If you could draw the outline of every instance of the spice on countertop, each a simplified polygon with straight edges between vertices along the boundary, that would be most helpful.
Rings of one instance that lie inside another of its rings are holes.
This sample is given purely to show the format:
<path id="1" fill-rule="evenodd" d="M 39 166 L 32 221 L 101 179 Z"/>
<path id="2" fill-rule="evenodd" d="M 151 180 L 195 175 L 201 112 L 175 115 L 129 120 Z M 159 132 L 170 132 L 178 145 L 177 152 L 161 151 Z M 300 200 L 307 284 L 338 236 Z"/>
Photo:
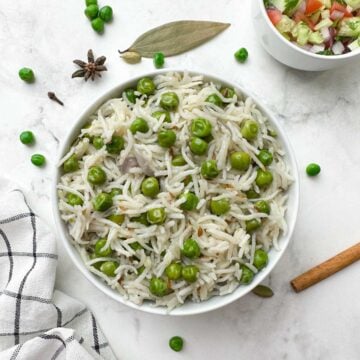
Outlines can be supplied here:
<path id="1" fill-rule="evenodd" d="M 56 102 L 62 106 L 64 106 L 64 103 L 58 98 L 54 92 L 48 92 L 48 95 L 49 99 L 50 99 Z"/>
<path id="2" fill-rule="evenodd" d="M 87 81 L 90 77 L 92 81 L 94 81 L 96 76 L 101 77 L 101 73 L 99 72 L 106 71 L 107 71 L 107 69 L 104 65 L 106 58 L 105 56 L 101 56 L 95 59 L 93 52 L 90 48 L 88 51 L 87 58 L 88 62 L 87 63 L 81 60 L 76 59 L 76 60 L 72 61 L 81 68 L 72 74 L 72 78 L 81 77 L 82 77 Z"/>

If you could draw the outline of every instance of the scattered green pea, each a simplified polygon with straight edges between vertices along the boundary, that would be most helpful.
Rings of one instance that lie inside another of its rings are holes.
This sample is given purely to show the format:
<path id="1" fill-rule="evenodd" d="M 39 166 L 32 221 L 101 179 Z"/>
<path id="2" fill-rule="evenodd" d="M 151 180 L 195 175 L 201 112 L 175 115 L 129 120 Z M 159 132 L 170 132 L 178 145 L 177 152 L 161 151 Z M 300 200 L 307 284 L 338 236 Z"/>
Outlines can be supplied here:
<path id="1" fill-rule="evenodd" d="M 135 90 L 132 88 L 126 88 L 124 92 L 126 97 L 130 103 L 134 104 L 136 103 L 136 99 L 137 97 L 135 93 Z"/>
<path id="2" fill-rule="evenodd" d="M 260 160 L 263 165 L 268 166 L 273 162 L 273 156 L 271 152 L 265 149 L 264 149 L 260 151 L 258 155 L 258 159 Z"/>
<path id="3" fill-rule="evenodd" d="M 79 163 L 76 154 L 73 154 L 64 162 L 63 167 L 64 172 L 67 173 L 73 172 L 79 169 Z"/>
<path id="4" fill-rule="evenodd" d="M 35 142 L 35 138 L 33 133 L 30 131 L 23 131 L 20 135 L 20 140 L 23 144 L 28 145 L 30 145 L 34 143 Z"/>
<path id="5" fill-rule="evenodd" d="M 124 221 L 125 219 L 125 215 L 123 214 L 111 214 L 107 219 L 117 224 L 117 225 L 121 225 Z"/>
<path id="6" fill-rule="evenodd" d="M 247 198 L 248 199 L 256 199 L 260 197 L 260 194 L 255 191 L 254 189 L 251 189 L 247 191 L 246 190 L 245 194 Z"/>
<path id="7" fill-rule="evenodd" d="M 147 213 L 142 213 L 142 214 L 138 216 L 131 219 L 132 221 L 140 223 L 146 226 L 149 226 L 150 224 L 147 219 Z"/>
<path id="8" fill-rule="evenodd" d="M 99 16 L 91 21 L 91 25 L 94 31 L 99 32 L 97 33 L 102 33 L 104 30 L 104 22 Z"/>
<path id="9" fill-rule="evenodd" d="M 100 271 L 100 269 L 101 265 L 105 262 L 101 261 L 98 261 L 94 263 L 91 265 L 95 268 Z M 95 253 L 91 253 L 93 254 L 89 254 L 91 255 L 89 256 L 91 260 L 96 259 L 97 257 Z"/>
<path id="10" fill-rule="evenodd" d="M 125 145 L 125 141 L 123 137 L 121 136 L 113 135 L 110 143 L 106 144 L 106 149 L 109 154 L 112 154 L 119 155 L 122 150 L 124 149 Z"/>
<path id="11" fill-rule="evenodd" d="M 35 154 L 31 156 L 31 162 L 36 166 L 40 167 L 44 165 L 46 161 L 45 157 L 43 155 L 39 154 Z"/>
<path id="12" fill-rule="evenodd" d="M 98 3 L 98 1 L 96 0 L 87 0 L 85 1 L 86 5 L 86 6 L 95 5 L 99 4 Z"/>
<path id="13" fill-rule="evenodd" d="M 183 346 L 183 340 L 182 338 L 178 336 L 173 336 L 169 341 L 169 346 L 173 351 L 180 352 L 182 350 Z"/>
<path id="14" fill-rule="evenodd" d="M 247 140 L 252 141 L 250 140 L 255 140 L 258 134 L 259 127 L 256 121 L 252 120 L 246 120 L 243 124 L 241 128 L 241 135 Z"/>
<path id="15" fill-rule="evenodd" d="M 145 269 L 145 266 L 144 265 L 140 266 L 137 270 L 137 275 L 141 275 Z"/>
<path id="16" fill-rule="evenodd" d="M 235 90 L 233 88 L 225 87 L 221 87 L 220 92 L 225 98 L 233 98 L 236 94 Z"/>
<path id="17" fill-rule="evenodd" d="M 224 199 L 216 200 L 211 199 L 210 202 L 210 210 L 212 214 L 220 216 L 226 213 L 230 210 L 230 203 L 229 199 L 225 198 Z"/>
<path id="18" fill-rule="evenodd" d="M 91 140 L 92 144 L 95 148 L 95 149 L 99 150 L 100 149 L 104 146 L 104 142 L 102 137 L 100 136 L 96 136 Z"/>
<path id="19" fill-rule="evenodd" d="M 172 161 L 172 165 L 175 166 L 183 166 L 187 164 L 185 159 L 184 159 L 182 155 L 177 155 L 173 157 Z"/>
<path id="20" fill-rule="evenodd" d="M 240 151 L 238 152 L 233 152 L 230 156 L 230 163 L 232 168 L 238 170 L 242 171 L 246 171 L 249 167 L 251 162 L 251 158 L 249 154 L 245 152 Z"/>
<path id="21" fill-rule="evenodd" d="M 271 172 L 270 171 L 258 169 L 257 174 L 256 180 L 255 181 L 257 185 L 261 188 L 269 186 L 272 182 L 273 180 L 273 176 Z"/>
<path id="22" fill-rule="evenodd" d="M 107 179 L 107 177 L 105 172 L 101 167 L 97 166 L 92 166 L 91 168 L 90 166 L 87 176 L 87 181 L 93 185 L 101 185 L 105 183 Z"/>
<path id="23" fill-rule="evenodd" d="M 84 12 L 87 17 L 92 20 L 93 19 L 94 19 L 98 16 L 99 10 L 99 9 L 98 5 L 94 4 L 87 6 Z"/>
<path id="24" fill-rule="evenodd" d="M 150 197 L 155 197 L 160 191 L 160 186 L 158 180 L 154 177 L 148 177 L 142 181 L 141 188 L 143 195 Z"/>
<path id="25" fill-rule="evenodd" d="M 164 110 L 160 110 L 152 113 L 152 117 L 157 118 L 155 119 L 160 120 L 161 117 L 164 116 L 164 122 L 166 122 L 170 123 L 171 121 L 171 117 L 169 112 Z"/>
<path id="26" fill-rule="evenodd" d="M 196 240 L 190 238 L 186 240 L 185 240 L 183 244 L 182 253 L 185 256 L 191 259 L 195 259 L 199 257 L 201 253 L 201 250 Z"/>
<path id="27" fill-rule="evenodd" d="M 29 68 L 25 67 L 19 70 L 19 75 L 20 79 L 28 83 L 30 83 L 34 82 L 35 78 L 35 76 L 33 70 Z"/>
<path id="28" fill-rule="evenodd" d="M 66 201 L 69 205 L 74 206 L 78 205 L 82 206 L 83 205 L 83 201 L 82 198 L 77 195 L 72 193 L 68 193 L 66 196 Z"/>
<path id="29" fill-rule="evenodd" d="M 179 100 L 178 95 L 174 92 L 169 92 L 162 94 L 160 100 L 160 106 L 164 109 L 170 111 L 175 111 L 177 108 L 179 104 Z"/>
<path id="30" fill-rule="evenodd" d="M 317 164 L 315 163 L 311 163 L 306 167 L 306 171 L 307 175 L 313 177 L 313 176 L 317 176 L 320 172 L 321 171 L 321 167 Z"/>
<path id="31" fill-rule="evenodd" d="M 155 92 L 155 88 L 156 88 L 154 83 L 153 80 L 147 77 L 140 79 L 137 84 L 137 91 L 145 95 L 151 95 Z"/>
<path id="32" fill-rule="evenodd" d="M 94 252 L 97 257 L 107 257 L 111 256 L 112 252 L 112 249 L 109 247 L 108 246 L 105 250 L 104 246 L 106 245 L 107 239 L 103 238 L 99 238 L 101 239 L 98 239 L 95 245 Z"/>
<path id="33" fill-rule="evenodd" d="M 209 95 L 206 99 L 205 101 L 209 103 L 213 104 L 219 107 L 222 107 L 223 105 L 223 103 L 221 99 L 218 95 L 214 93 L 214 94 Z"/>
<path id="34" fill-rule="evenodd" d="M 161 147 L 168 148 L 174 145 L 176 141 L 176 134 L 174 131 L 170 130 L 164 130 L 166 129 L 162 130 L 158 133 L 158 143 Z"/>
<path id="35" fill-rule="evenodd" d="M 132 250 L 137 251 L 143 249 L 142 245 L 138 242 L 135 242 L 128 245 L 130 246 Z"/>
<path id="36" fill-rule="evenodd" d="M 164 208 L 156 208 L 148 210 L 147 215 L 147 219 L 150 224 L 155 224 L 160 225 L 164 223 L 166 219 L 166 213 Z"/>
<path id="37" fill-rule="evenodd" d="M 190 139 L 189 146 L 190 150 L 196 155 L 203 155 L 207 152 L 208 148 L 208 143 L 204 140 L 198 137 L 193 137 Z"/>
<path id="38" fill-rule="evenodd" d="M 165 58 L 164 54 L 162 52 L 158 52 L 154 54 L 153 58 L 154 66 L 159 69 L 160 68 L 162 68 L 164 66 Z"/>
<path id="39" fill-rule="evenodd" d="M 190 211 L 195 210 L 199 202 L 199 199 L 194 193 L 190 192 L 186 192 L 182 194 L 181 194 L 179 198 L 184 199 L 185 199 L 185 202 L 180 205 L 180 209 Z"/>
<path id="40" fill-rule="evenodd" d="M 245 222 L 246 226 L 246 232 L 251 233 L 257 230 L 261 225 L 261 221 L 257 219 L 253 219 Z"/>
<path id="41" fill-rule="evenodd" d="M 93 206 L 95 211 L 98 211 L 103 212 L 109 209 L 113 204 L 113 200 L 110 194 L 109 194 L 102 192 L 103 193 L 99 193 L 92 201 Z"/>
<path id="42" fill-rule="evenodd" d="M 254 276 L 254 272 L 251 270 L 245 265 L 241 265 L 240 267 L 242 271 L 241 277 L 239 282 L 245 285 L 250 284 L 253 280 Z"/>
<path id="43" fill-rule="evenodd" d="M 210 180 L 215 178 L 218 176 L 220 172 L 217 167 L 217 164 L 215 160 L 207 160 L 203 162 L 201 166 L 201 173 L 204 178 Z"/>
<path id="44" fill-rule="evenodd" d="M 268 261 L 268 255 L 265 251 L 261 249 L 256 249 L 254 255 L 253 265 L 259 270 L 263 269 L 267 265 Z"/>
<path id="45" fill-rule="evenodd" d="M 212 126 L 210 122 L 206 119 L 202 118 L 197 118 L 193 120 L 192 119 L 191 128 L 191 133 L 195 136 L 201 138 L 207 137 L 207 136 L 211 135 Z"/>
<path id="46" fill-rule="evenodd" d="M 110 22 L 112 20 L 113 16 L 113 11 L 111 7 L 109 6 L 105 6 L 101 8 L 99 12 L 99 17 L 105 22 Z"/>
<path id="47" fill-rule="evenodd" d="M 270 205 L 267 201 L 263 200 L 262 200 L 255 202 L 254 206 L 256 210 L 262 213 L 270 214 L 271 209 Z"/>
<path id="48" fill-rule="evenodd" d="M 137 118 L 131 123 L 130 127 L 130 131 L 134 134 L 137 132 L 145 133 L 149 131 L 149 127 L 147 122 L 143 119 L 141 118 Z"/>
<path id="49" fill-rule="evenodd" d="M 199 273 L 199 269 L 197 266 L 193 265 L 187 265 L 182 268 L 182 275 L 183 279 L 189 283 L 192 283 L 196 281 Z"/>
<path id="50" fill-rule="evenodd" d="M 122 195 L 123 193 L 122 189 L 118 188 L 112 188 L 110 192 L 109 193 L 112 198 L 119 195 Z"/>
<path id="51" fill-rule="evenodd" d="M 277 137 L 277 132 L 276 131 L 272 129 L 268 129 L 268 132 L 269 136 L 273 137 Z"/>
<path id="52" fill-rule="evenodd" d="M 171 280 L 178 280 L 181 278 L 182 274 L 182 265 L 179 263 L 172 263 L 166 267 L 165 272 L 166 276 Z"/>
<path id="53" fill-rule="evenodd" d="M 114 277 L 116 274 L 116 270 L 118 267 L 118 263 L 117 263 L 113 261 L 107 261 L 103 263 L 102 263 L 100 267 L 100 271 L 106 275 L 110 277 Z"/>
<path id="54" fill-rule="evenodd" d="M 163 279 L 159 278 L 153 277 L 150 281 L 149 289 L 152 294 L 158 297 L 162 297 L 166 295 L 169 291 L 167 284 Z"/>
<path id="55" fill-rule="evenodd" d="M 237 61 L 241 63 L 247 62 L 246 61 L 248 57 L 248 52 L 246 48 L 241 48 L 237 51 L 236 51 L 234 55 Z"/>

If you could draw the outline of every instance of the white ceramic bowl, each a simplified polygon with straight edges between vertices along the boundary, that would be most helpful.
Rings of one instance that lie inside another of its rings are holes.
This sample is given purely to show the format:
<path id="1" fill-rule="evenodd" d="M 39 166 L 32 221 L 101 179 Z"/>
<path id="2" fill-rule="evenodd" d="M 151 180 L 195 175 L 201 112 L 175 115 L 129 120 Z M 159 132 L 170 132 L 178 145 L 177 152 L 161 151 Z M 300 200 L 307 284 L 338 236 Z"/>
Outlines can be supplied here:
<path id="1" fill-rule="evenodd" d="M 321 71 L 348 65 L 349 64 L 360 60 L 360 51 L 355 51 L 342 55 L 325 56 L 311 53 L 293 44 L 282 36 L 271 22 L 266 12 L 263 0 L 252 0 L 252 14 L 254 29 L 257 36 L 260 42 L 267 52 L 276 59 L 287 66 L 301 70 L 312 71 Z"/>
<path id="2" fill-rule="evenodd" d="M 293 176 L 295 180 L 289 191 L 288 210 L 286 215 L 288 226 L 288 230 L 287 234 L 283 235 L 279 241 L 281 247 L 280 251 L 271 250 L 269 256 L 269 263 L 267 267 L 258 274 L 250 285 L 246 286 L 240 286 L 231 294 L 224 296 L 216 296 L 204 302 L 200 303 L 187 302 L 182 306 L 171 311 L 169 315 L 190 315 L 202 313 L 222 307 L 242 297 L 264 280 L 281 258 L 290 240 L 294 228 L 298 210 L 299 194 L 298 176 L 297 167 L 293 151 L 286 136 L 275 118 L 257 101 L 255 101 L 260 110 L 268 116 L 270 122 L 278 134 L 279 141 L 281 142 L 286 153 L 286 157 L 291 167 Z M 78 253 L 71 243 L 67 228 L 65 224 L 61 219 L 58 207 L 58 200 L 56 186 L 61 175 L 59 169 L 56 167 L 52 189 L 52 205 L 58 234 L 70 257 L 76 266 L 83 274 L 86 278 L 105 294 L 119 302 L 136 309 L 151 313 L 160 314 L 169 314 L 165 308 L 155 307 L 149 303 L 145 303 L 139 306 L 123 298 L 119 293 L 112 289 L 87 269 Z M 172 71 L 182 72 L 185 70 L 171 69 L 167 69 L 145 74 L 129 80 L 117 86 L 96 100 L 77 120 L 62 143 L 59 155 L 59 159 L 65 155 L 74 139 L 76 138 L 84 124 L 88 121 L 88 117 L 96 111 L 104 102 L 113 97 L 117 97 L 127 88 L 135 85 L 138 80 L 145 76 L 152 77 L 157 74 Z M 234 84 L 211 75 L 203 74 L 205 79 L 220 84 L 233 87 L 240 93 L 249 96 L 246 91 Z M 200 75 L 199 73 L 190 71 L 188 73 Z"/>

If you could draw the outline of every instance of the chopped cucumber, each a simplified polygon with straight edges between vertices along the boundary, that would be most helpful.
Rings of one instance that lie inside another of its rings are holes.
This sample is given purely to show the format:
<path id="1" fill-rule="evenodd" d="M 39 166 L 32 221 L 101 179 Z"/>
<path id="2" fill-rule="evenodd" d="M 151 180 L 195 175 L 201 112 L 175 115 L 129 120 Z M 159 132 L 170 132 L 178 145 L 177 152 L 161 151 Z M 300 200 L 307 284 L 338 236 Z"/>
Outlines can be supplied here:
<path id="1" fill-rule="evenodd" d="M 280 33 L 284 34 L 285 33 L 290 33 L 295 26 L 296 26 L 296 22 L 285 15 L 283 15 L 280 21 L 276 26 L 276 27 Z"/>
<path id="2" fill-rule="evenodd" d="M 330 9 L 332 7 L 331 0 L 320 0 L 323 4 L 325 7 L 325 8 Z"/>
<path id="3" fill-rule="evenodd" d="M 300 5 L 302 1 L 303 0 L 273 0 L 271 1 L 274 6 L 283 13 L 290 16 L 294 14 Z"/>
<path id="4" fill-rule="evenodd" d="M 321 21 L 315 26 L 315 30 L 319 30 L 326 27 L 330 27 L 333 23 L 333 22 L 330 18 L 326 18 L 328 19 L 325 19 Z"/>
<path id="5" fill-rule="evenodd" d="M 339 30 L 337 35 L 341 36 L 352 37 L 359 37 L 360 35 L 360 17 L 354 17 L 350 18 L 346 18 L 341 21 Z"/>
<path id="6" fill-rule="evenodd" d="M 323 43 L 324 41 L 324 39 L 321 33 L 317 31 L 316 32 L 312 32 L 309 37 L 308 41 L 312 44 L 319 45 Z"/>
<path id="7" fill-rule="evenodd" d="M 353 10 L 356 10 L 360 8 L 360 0 L 345 0 L 346 4 L 350 6 Z"/>
<path id="8" fill-rule="evenodd" d="M 305 24 L 306 23 L 300 22 L 293 28 L 292 33 L 293 37 L 295 37 L 298 44 L 302 46 L 306 45 L 311 34 L 311 29 Z"/>
<path id="9" fill-rule="evenodd" d="M 321 17 L 322 19 L 326 19 L 330 18 L 330 10 L 323 10 L 321 13 Z"/>
<path id="10" fill-rule="evenodd" d="M 355 51 L 353 50 L 360 48 L 360 38 L 357 39 L 348 45 L 348 47 L 351 51 Z"/>

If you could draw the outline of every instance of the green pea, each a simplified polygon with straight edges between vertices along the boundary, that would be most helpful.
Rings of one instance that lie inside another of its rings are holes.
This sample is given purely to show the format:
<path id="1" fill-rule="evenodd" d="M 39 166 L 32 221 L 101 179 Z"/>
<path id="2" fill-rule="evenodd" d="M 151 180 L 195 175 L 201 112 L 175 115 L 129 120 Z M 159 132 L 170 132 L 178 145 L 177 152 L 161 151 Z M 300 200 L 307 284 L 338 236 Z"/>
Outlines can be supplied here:
<path id="1" fill-rule="evenodd" d="M 234 55 L 237 61 L 241 63 L 247 62 L 246 61 L 248 57 L 248 52 L 246 48 L 241 48 L 237 51 L 236 51 Z"/>
<path id="2" fill-rule="evenodd" d="M 95 149 L 99 150 L 100 149 L 104 146 L 104 142 L 101 136 L 95 136 L 92 140 L 92 144 L 95 148 Z"/>
<path id="3" fill-rule="evenodd" d="M 119 195 L 122 195 L 123 193 L 122 189 L 118 188 L 112 188 L 110 192 L 109 193 L 112 198 Z"/>
<path id="4" fill-rule="evenodd" d="M 247 120 L 242 124 L 241 131 L 241 135 L 247 140 L 252 141 L 250 140 L 255 140 L 257 137 L 259 129 L 259 127 L 256 121 L 252 120 Z"/>
<path id="5" fill-rule="evenodd" d="M 63 165 L 63 169 L 65 173 L 73 172 L 79 169 L 79 163 L 76 155 L 74 154 L 73 154 L 65 161 Z"/>
<path id="6" fill-rule="evenodd" d="M 192 181 L 192 177 L 193 176 L 189 175 L 185 177 L 182 181 L 186 187 L 189 183 L 193 182 Z"/>
<path id="7" fill-rule="evenodd" d="M 197 118 L 193 120 L 192 119 L 191 127 L 191 131 L 194 136 L 198 137 L 203 138 L 207 136 L 211 135 L 212 126 L 210 122 L 206 119 L 202 118 Z"/>
<path id="8" fill-rule="evenodd" d="M 245 192 L 247 199 L 256 199 L 260 197 L 260 194 L 255 191 L 254 189 L 251 189 Z"/>
<path id="9" fill-rule="evenodd" d="M 240 277 L 240 282 L 245 285 L 250 284 L 253 280 L 254 276 L 254 272 L 251 270 L 245 265 L 241 265 L 240 267 L 242 271 L 241 278 Z"/>
<path id="10" fill-rule="evenodd" d="M 142 213 L 142 214 L 138 216 L 131 219 L 132 221 L 140 223 L 146 226 L 149 226 L 150 224 L 147 219 L 147 213 Z"/>
<path id="11" fill-rule="evenodd" d="M 124 222 L 125 218 L 125 215 L 123 214 L 113 214 L 109 216 L 108 215 L 107 219 L 119 225 L 120 225 Z"/>
<path id="12" fill-rule="evenodd" d="M 30 131 L 25 131 L 20 134 L 20 140 L 23 144 L 28 145 L 30 145 L 34 143 L 35 142 L 35 138 L 33 133 Z"/>
<path id="13" fill-rule="evenodd" d="M 211 134 L 207 136 L 202 139 L 204 140 L 208 143 L 209 143 L 215 138 L 211 135 L 213 134 Z"/>
<path id="14" fill-rule="evenodd" d="M 306 167 L 306 171 L 307 175 L 313 177 L 313 176 L 317 176 L 320 172 L 321 171 L 321 167 L 317 164 L 315 163 L 311 163 Z"/>
<path id="15" fill-rule="evenodd" d="M 113 11 L 111 7 L 109 6 L 105 6 L 101 8 L 99 12 L 99 17 L 105 22 L 110 22 L 112 20 L 113 16 Z"/>
<path id="16" fill-rule="evenodd" d="M 254 206 L 256 210 L 263 213 L 270 214 L 271 209 L 270 205 L 267 201 L 263 200 L 262 200 L 255 202 Z"/>
<path id="17" fill-rule="evenodd" d="M 273 156 L 271 152 L 267 150 L 264 149 L 260 151 L 258 155 L 258 159 L 260 160 L 263 165 L 268 166 L 273 162 Z"/>
<path id="18" fill-rule="evenodd" d="M 35 76 L 33 70 L 29 68 L 25 67 L 19 70 L 19 75 L 20 79 L 28 83 L 30 83 L 34 82 L 35 78 Z"/>
<path id="19" fill-rule="evenodd" d="M 225 198 L 226 199 L 215 200 L 211 199 L 210 204 L 210 210 L 212 214 L 220 216 L 226 213 L 230 210 L 230 203 L 229 199 Z"/>
<path id="20" fill-rule="evenodd" d="M 159 278 L 153 277 L 150 281 L 149 289 L 152 294 L 158 297 L 162 297 L 168 294 L 169 290 L 167 286 L 167 284 L 163 279 Z"/>
<path id="21" fill-rule="evenodd" d="M 273 180 L 273 176 L 271 172 L 266 170 L 265 171 L 260 169 L 257 172 L 257 176 L 255 181 L 257 185 L 261 188 L 269 186 L 272 182 Z"/>
<path id="22" fill-rule="evenodd" d="M 87 6 L 84 12 L 87 17 L 92 20 L 93 19 L 94 19 L 98 16 L 99 10 L 99 9 L 98 5 L 94 4 Z"/>
<path id="23" fill-rule="evenodd" d="M 219 107 L 222 107 L 223 105 L 223 103 L 221 99 L 218 95 L 214 93 L 214 94 L 209 95 L 206 99 L 205 101 L 209 103 L 213 104 Z"/>
<path id="24" fill-rule="evenodd" d="M 183 346 L 183 340 L 182 338 L 178 336 L 173 336 L 169 341 L 169 346 L 173 351 L 180 352 L 182 350 Z"/>
<path id="25" fill-rule="evenodd" d="M 125 141 L 123 137 L 121 136 L 113 135 L 111 141 L 111 142 L 106 145 L 106 149 L 109 154 L 114 154 L 119 155 L 122 150 L 124 149 Z"/>
<path id="26" fill-rule="evenodd" d="M 85 1 L 86 5 L 87 6 L 96 4 L 95 5 L 99 4 L 98 3 L 98 1 L 96 0 L 87 0 Z"/>
<path id="27" fill-rule="evenodd" d="M 90 166 L 87 176 L 87 181 L 93 185 L 101 185 L 105 183 L 107 179 L 106 173 L 105 172 L 101 167 L 97 166 L 92 166 L 91 168 Z"/>
<path id="28" fill-rule="evenodd" d="M 196 240 L 190 238 L 186 240 L 185 240 L 183 244 L 182 253 L 185 256 L 191 259 L 195 259 L 199 257 L 201 253 L 201 250 Z"/>
<path id="29" fill-rule="evenodd" d="M 99 261 L 92 264 L 92 266 L 98 270 L 100 270 L 101 265 L 105 262 L 102 261 Z M 90 254 L 90 259 L 92 260 L 97 258 L 96 254 L 95 253 L 91 253 L 93 254 Z"/>
<path id="30" fill-rule="evenodd" d="M 164 54 L 162 52 L 158 52 L 154 54 L 153 58 L 154 66 L 159 69 L 160 68 L 162 68 L 164 66 L 165 58 Z"/>
<path id="31" fill-rule="evenodd" d="M 208 161 L 204 161 L 201 166 L 201 172 L 202 176 L 206 179 L 212 179 L 216 178 L 219 175 L 220 171 L 218 170 L 217 165 L 215 160 L 206 160 Z"/>
<path id="32" fill-rule="evenodd" d="M 253 265 L 259 270 L 263 269 L 267 265 L 268 261 L 268 255 L 265 251 L 261 249 L 256 249 L 254 255 Z"/>
<path id="33" fill-rule="evenodd" d="M 142 245 L 140 243 L 136 242 L 130 244 L 129 245 L 132 249 L 133 250 L 135 251 L 143 249 Z"/>
<path id="34" fill-rule="evenodd" d="M 276 131 L 272 129 L 268 129 L 268 132 L 269 136 L 273 137 L 277 137 L 277 132 Z"/>
<path id="35" fill-rule="evenodd" d="M 182 276 L 185 281 L 189 283 L 194 283 L 197 279 L 199 273 L 199 269 L 197 266 L 193 265 L 187 265 L 182 268 Z"/>
<path id="36" fill-rule="evenodd" d="M 150 95 L 154 94 L 156 88 L 154 83 L 153 80 L 147 77 L 140 79 L 137 84 L 137 91 L 145 95 Z"/>
<path id="37" fill-rule="evenodd" d="M 135 90 L 132 88 L 127 88 L 129 89 L 125 89 L 124 93 L 129 102 L 134 104 L 136 103 L 136 99 L 137 97 L 135 93 Z"/>
<path id="38" fill-rule="evenodd" d="M 145 266 L 143 265 L 137 269 L 137 275 L 141 275 L 145 269 Z"/>
<path id="39" fill-rule="evenodd" d="M 180 209 L 190 211 L 196 209 L 197 206 L 199 202 L 199 198 L 193 193 L 191 192 L 187 192 L 182 194 L 181 194 L 179 198 L 184 199 L 185 199 L 185 202 L 180 205 Z"/>
<path id="40" fill-rule="evenodd" d="M 174 131 L 170 130 L 161 130 L 158 134 L 158 143 L 161 147 L 168 148 L 174 145 L 176 141 L 176 135 Z"/>
<path id="41" fill-rule="evenodd" d="M 101 192 L 103 193 L 99 193 L 92 201 L 93 206 L 95 211 L 98 211 L 103 212 L 109 209 L 113 204 L 113 200 L 110 194 L 105 193 Z"/>
<path id="42" fill-rule="evenodd" d="M 45 157 L 43 155 L 39 154 L 35 154 L 31 156 L 31 162 L 36 166 L 40 167 L 44 165 L 46 161 Z"/>
<path id="43" fill-rule="evenodd" d="M 145 179 L 144 179 L 141 185 L 141 190 L 143 194 L 144 195 L 150 197 L 154 197 L 160 192 L 160 188 L 158 180 L 154 177 L 149 177 Z"/>
<path id="44" fill-rule="evenodd" d="M 99 238 L 101 239 L 98 239 L 95 245 L 94 252 L 97 257 L 107 257 L 111 256 L 112 252 L 112 249 L 109 247 L 105 249 L 104 248 L 105 244 L 106 246 L 107 239 L 103 238 Z"/>
<path id="45" fill-rule="evenodd" d="M 143 119 L 141 118 L 137 118 L 131 123 L 130 127 L 130 131 L 134 134 L 137 132 L 145 133 L 149 131 L 149 127 L 147 122 Z"/>
<path id="46" fill-rule="evenodd" d="M 94 30 L 99 33 L 102 33 L 104 30 L 104 22 L 99 16 L 91 21 L 91 25 L 93 29 Z"/>
<path id="47" fill-rule="evenodd" d="M 82 198 L 77 195 L 72 193 L 68 193 L 66 196 L 66 201 L 69 205 L 74 206 L 78 205 L 82 206 L 83 205 L 83 201 Z"/>
<path id="48" fill-rule="evenodd" d="M 177 155 L 173 157 L 172 161 L 172 165 L 175 166 L 183 166 L 187 164 L 185 159 L 184 159 L 182 155 Z"/>
<path id="49" fill-rule="evenodd" d="M 182 272 L 182 265 L 179 263 L 172 263 L 166 267 L 165 272 L 167 277 L 171 280 L 178 280 L 181 278 Z"/>
<path id="50" fill-rule="evenodd" d="M 233 88 L 225 87 L 221 87 L 220 92 L 225 98 L 233 98 L 236 94 L 235 90 Z"/>
<path id="51" fill-rule="evenodd" d="M 150 224 L 156 224 L 160 225 L 164 223 L 166 219 L 166 213 L 164 208 L 156 208 L 148 210 L 147 215 L 147 219 Z"/>
<path id="52" fill-rule="evenodd" d="M 230 155 L 230 163 L 232 168 L 238 170 L 242 171 L 246 171 L 249 167 L 251 162 L 251 158 L 249 154 L 245 152 L 235 152 Z"/>
<path id="53" fill-rule="evenodd" d="M 160 120 L 161 117 L 164 116 L 164 122 L 171 122 L 171 117 L 169 112 L 164 110 L 162 111 L 161 110 L 153 112 L 151 116 L 157 119 L 158 120 Z"/>
<path id="54" fill-rule="evenodd" d="M 204 140 L 198 137 L 193 137 L 190 139 L 189 146 L 190 149 L 194 154 L 199 155 L 203 155 L 207 152 L 208 148 L 208 143 Z"/>
<path id="55" fill-rule="evenodd" d="M 117 263 L 113 261 L 105 261 L 100 267 L 100 271 L 106 275 L 110 277 L 114 277 L 116 274 L 116 270 L 118 267 L 118 263 Z"/>
<path id="56" fill-rule="evenodd" d="M 162 94 L 160 100 L 160 106 L 164 109 L 170 111 L 175 111 L 177 108 L 179 104 L 179 99 L 176 93 L 174 92 L 169 92 Z"/>
<path id="57" fill-rule="evenodd" d="M 257 230 L 261 225 L 261 221 L 257 219 L 253 219 L 245 222 L 246 226 L 246 232 L 251 233 Z"/>

